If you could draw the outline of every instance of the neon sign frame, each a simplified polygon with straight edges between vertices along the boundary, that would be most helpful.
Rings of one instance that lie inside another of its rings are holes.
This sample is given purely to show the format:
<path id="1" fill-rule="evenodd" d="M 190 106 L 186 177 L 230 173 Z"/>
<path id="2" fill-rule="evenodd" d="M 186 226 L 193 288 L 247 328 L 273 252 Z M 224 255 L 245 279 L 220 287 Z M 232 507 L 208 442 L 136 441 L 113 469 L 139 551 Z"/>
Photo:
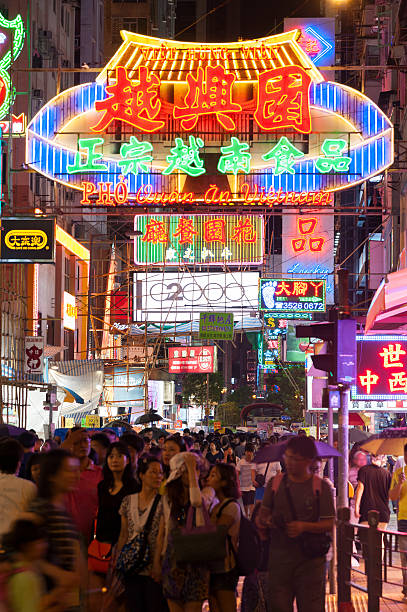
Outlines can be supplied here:
<path id="1" fill-rule="evenodd" d="M 0 60 L 0 79 L 2 79 L 6 89 L 5 98 L 0 107 L 0 120 L 3 120 L 9 112 L 10 107 L 14 100 L 15 96 L 15 89 L 12 84 L 9 70 L 12 64 L 19 56 L 24 46 L 25 32 L 23 21 L 21 15 L 17 15 L 13 20 L 7 20 L 0 12 L 0 27 L 10 31 L 10 35 L 13 30 L 12 40 L 12 48 L 10 48 Z"/>
<path id="2" fill-rule="evenodd" d="M 391 122 L 378 106 L 363 94 L 342 84 L 326 81 L 295 40 L 300 32 L 296 30 L 275 37 L 225 45 L 231 52 L 231 57 L 242 57 L 242 67 L 236 67 L 227 54 L 222 56 L 222 60 L 236 79 L 236 87 L 243 83 L 252 83 L 274 65 L 273 60 L 265 54 L 261 60 L 251 58 L 246 50 L 256 48 L 261 56 L 262 49 L 271 49 L 284 68 L 283 53 L 278 50 L 287 44 L 295 54 L 299 69 L 306 69 L 311 78 L 309 89 L 309 108 L 314 111 L 340 116 L 349 126 L 352 132 L 360 133 L 361 141 L 345 152 L 349 171 L 335 174 L 329 171 L 320 174 L 315 172 L 315 163 L 321 158 L 304 156 L 294 160 L 292 165 L 293 173 L 287 172 L 276 173 L 274 162 L 262 167 L 248 175 L 235 175 L 235 192 L 239 191 L 242 184 L 247 182 L 253 190 L 301 193 L 320 191 L 337 191 L 362 182 L 383 171 L 393 163 L 393 128 Z M 29 166 L 51 179 L 82 191 L 86 184 L 93 184 L 97 191 L 99 183 L 110 184 L 113 192 L 119 183 L 125 182 L 130 201 L 136 199 L 136 193 L 147 188 L 156 193 L 168 193 L 180 186 L 180 171 L 172 177 L 161 176 L 153 164 L 149 173 L 128 174 L 123 181 L 123 172 L 117 158 L 108 154 L 104 155 L 99 159 L 106 169 L 99 172 L 79 175 L 68 175 L 67 166 L 74 166 L 78 151 L 62 144 L 53 138 L 69 123 L 78 116 L 95 109 L 95 105 L 107 100 L 106 84 L 109 72 L 120 66 L 124 52 L 131 47 L 138 56 L 138 68 L 142 65 L 153 67 L 159 60 L 153 60 L 155 52 L 163 47 L 173 50 L 158 71 L 162 82 L 181 84 L 186 81 L 185 55 L 192 48 L 198 53 L 201 46 L 177 41 L 164 41 L 123 31 L 124 42 L 94 83 L 83 84 L 64 91 L 46 104 L 33 119 L 27 129 L 26 159 Z M 126 65 L 130 78 L 136 79 L 136 65 Z M 181 64 L 177 67 L 177 54 L 184 54 Z M 198 63 L 204 65 L 209 60 L 200 58 Z M 147 54 L 146 47 L 152 50 Z"/>

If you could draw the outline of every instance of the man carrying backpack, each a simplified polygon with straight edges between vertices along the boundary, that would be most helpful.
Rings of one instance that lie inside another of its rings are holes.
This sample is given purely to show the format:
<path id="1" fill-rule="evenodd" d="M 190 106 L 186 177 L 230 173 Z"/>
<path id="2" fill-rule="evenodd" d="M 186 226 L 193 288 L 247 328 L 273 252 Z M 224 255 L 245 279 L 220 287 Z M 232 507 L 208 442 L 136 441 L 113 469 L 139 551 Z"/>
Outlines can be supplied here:
<path id="1" fill-rule="evenodd" d="M 271 547 L 269 573 L 270 585 L 270 612 L 293 612 L 293 603 L 296 599 L 298 612 L 325 612 L 325 556 L 329 549 L 330 539 L 328 535 L 334 526 L 335 512 L 333 498 L 330 486 L 317 476 L 312 475 L 310 468 L 317 455 L 315 444 L 309 437 L 291 437 L 286 448 L 284 458 L 286 466 L 286 475 L 278 474 L 268 483 L 258 517 L 257 524 L 260 529 L 271 528 Z"/>

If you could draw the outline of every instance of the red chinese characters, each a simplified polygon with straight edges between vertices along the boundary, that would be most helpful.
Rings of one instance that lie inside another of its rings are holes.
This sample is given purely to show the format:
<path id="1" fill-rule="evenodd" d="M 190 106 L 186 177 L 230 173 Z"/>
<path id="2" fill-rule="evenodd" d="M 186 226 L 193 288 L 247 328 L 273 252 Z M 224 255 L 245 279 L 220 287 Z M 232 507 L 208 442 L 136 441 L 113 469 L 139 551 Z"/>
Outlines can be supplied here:
<path id="1" fill-rule="evenodd" d="M 211 219 L 204 222 L 204 240 L 207 242 L 219 242 L 225 245 L 226 241 L 226 223 L 224 219 Z"/>
<path id="2" fill-rule="evenodd" d="M 303 68 L 298 66 L 286 66 L 261 73 L 258 80 L 257 107 L 253 116 L 261 129 L 268 131 L 292 128 L 303 133 L 309 133 L 311 129 L 311 120 L 309 102 L 309 90 L 311 82 L 311 78 Z"/>
<path id="3" fill-rule="evenodd" d="M 235 123 L 229 115 L 231 113 L 242 112 L 242 107 L 238 104 L 232 102 L 232 89 L 235 77 L 232 73 L 228 73 L 222 65 L 214 66 L 206 66 L 205 70 L 199 66 L 196 77 L 191 74 L 187 75 L 188 92 L 185 96 L 183 106 L 175 106 L 173 112 L 174 119 L 181 119 L 181 124 L 184 130 L 190 130 L 194 128 L 200 116 L 211 114 L 215 114 L 218 121 L 226 131 L 230 131 L 235 130 Z"/>
<path id="4" fill-rule="evenodd" d="M 184 218 L 180 218 L 177 229 L 173 234 L 174 237 L 179 239 L 179 244 L 192 244 L 194 237 L 198 235 L 198 231 L 194 230 L 194 224 L 193 220 Z"/>
<path id="5" fill-rule="evenodd" d="M 150 74 L 147 68 L 143 66 L 139 66 L 139 80 L 136 85 L 128 78 L 126 69 L 119 65 L 116 69 L 116 82 L 112 85 L 106 85 L 106 92 L 111 95 L 104 100 L 95 102 L 95 110 L 104 113 L 98 123 L 90 128 L 95 132 L 103 132 L 115 120 L 119 120 L 129 124 L 144 132 L 155 132 L 165 126 L 165 122 L 157 119 L 161 106 L 161 102 L 158 96 L 159 92 L 160 81 L 156 75 Z"/>
<path id="6" fill-rule="evenodd" d="M 291 242 L 294 253 L 299 253 L 304 252 L 307 248 L 307 240 L 308 242 L 308 250 L 312 252 L 321 252 L 325 243 L 325 237 L 312 236 L 316 230 L 318 222 L 318 218 L 316 217 L 307 218 L 299 217 L 297 221 L 297 229 L 301 237 L 293 238 Z"/>
<path id="7" fill-rule="evenodd" d="M 381 395 L 390 394 L 407 394 L 407 367 L 403 360 L 407 353 L 400 342 L 390 342 L 387 344 L 380 343 L 375 358 L 373 350 L 366 354 L 365 360 L 373 364 L 365 369 L 367 370 L 358 376 L 358 380 L 366 395 L 377 394 Z"/>

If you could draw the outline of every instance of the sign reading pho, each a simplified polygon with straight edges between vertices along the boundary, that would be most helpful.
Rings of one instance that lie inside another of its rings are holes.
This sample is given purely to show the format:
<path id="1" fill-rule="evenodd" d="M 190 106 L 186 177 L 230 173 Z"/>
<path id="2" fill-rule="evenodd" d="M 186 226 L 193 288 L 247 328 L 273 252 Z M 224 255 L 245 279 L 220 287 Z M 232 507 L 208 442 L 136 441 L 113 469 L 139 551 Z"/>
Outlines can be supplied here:
<path id="1" fill-rule="evenodd" d="M 233 313 L 220 313 L 207 312 L 203 313 L 200 313 L 199 336 L 200 339 L 225 340 L 233 340 L 234 326 L 234 317 Z"/>
<path id="2" fill-rule="evenodd" d="M 55 219 L 11 217 L 1 219 L 1 226 L 0 261 L 3 263 L 54 263 L 55 259 Z"/>

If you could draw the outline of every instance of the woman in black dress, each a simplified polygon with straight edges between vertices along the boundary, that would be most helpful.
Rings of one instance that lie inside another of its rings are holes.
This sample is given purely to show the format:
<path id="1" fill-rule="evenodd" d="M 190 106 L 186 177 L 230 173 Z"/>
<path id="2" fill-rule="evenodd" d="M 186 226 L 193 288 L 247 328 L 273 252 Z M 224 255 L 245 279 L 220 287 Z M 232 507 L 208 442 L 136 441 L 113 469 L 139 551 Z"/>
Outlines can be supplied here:
<path id="1" fill-rule="evenodd" d="M 106 460 L 103 470 L 103 479 L 98 485 L 98 498 L 99 502 L 98 509 L 96 533 L 97 540 L 106 543 L 110 543 L 112 547 L 116 544 L 119 537 L 121 524 L 121 519 L 119 512 L 121 504 L 125 496 L 130 495 L 139 491 L 140 487 L 133 476 L 130 455 L 127 446 L 122 442 L 115 442 L 109 448 L 106 456 Z"/>

